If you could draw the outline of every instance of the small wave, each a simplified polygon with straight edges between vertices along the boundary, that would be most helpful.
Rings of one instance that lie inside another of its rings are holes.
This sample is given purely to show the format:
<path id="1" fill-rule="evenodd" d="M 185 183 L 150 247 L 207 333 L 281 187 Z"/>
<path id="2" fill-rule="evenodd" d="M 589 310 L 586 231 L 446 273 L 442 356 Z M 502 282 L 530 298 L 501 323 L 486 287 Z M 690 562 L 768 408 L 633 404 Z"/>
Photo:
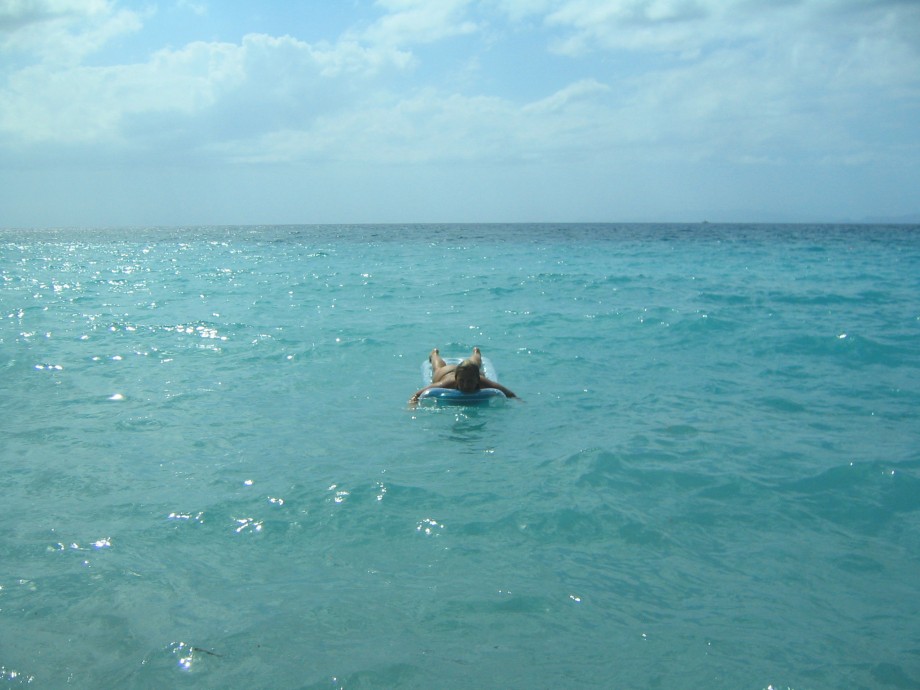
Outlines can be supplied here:
<path id="1" fill-rule="evenodd" d="M 147 416 L 143 417 L 132 417 L 118 420 L 115 424 L 115 428 L 120 431 L 135 432 L 145 432 L 158 431 L 164 428 L 164 421 L 152 417 Z"/>
<path id="2" fill-rule="evenodd" d="M 781 488 L 788 495 L 794 498 L 797 504 L 816 516 L 843 525 L 847 525 L 868 533 L 874 534 L 893 521 L 904 515 L 920 511 L 920 476 L 916 462 L 898 463 L 883 463 L 877 462 L 854 462 L 830 468 L 819 474 L 787 484 Z"/>

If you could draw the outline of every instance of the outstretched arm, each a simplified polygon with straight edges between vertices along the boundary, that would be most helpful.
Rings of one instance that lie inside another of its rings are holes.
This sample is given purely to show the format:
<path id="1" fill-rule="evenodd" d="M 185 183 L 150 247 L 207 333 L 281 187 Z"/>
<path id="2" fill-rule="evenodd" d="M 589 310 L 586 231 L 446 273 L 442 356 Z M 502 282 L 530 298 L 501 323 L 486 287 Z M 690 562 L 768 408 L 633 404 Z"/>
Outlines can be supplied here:
<path id="1" fill-rule="evenodd" d="M 494 388 L 499 390 L 510 398 L 517 398 L 516 394 L 502 385 L 483 376 L 480 376 L 480 388 Z"/>
<path id="2" fill-rule="evenodd" d="M 408 402 L 411 407 L 417 404 L 419 400 L 421 394 L 433 387 L 430 384 L 419 390 L 412 395 Z"/>
<path id="3" fill-rule="evenodd" d="M 457 387 L 455 382 L 450 380 L 441 380 L 441 381 L 429 384 L 416 392 L 408 401 L 411 406 L 417 404 L 422 393 L 433 388 L 455 388 Z"/>

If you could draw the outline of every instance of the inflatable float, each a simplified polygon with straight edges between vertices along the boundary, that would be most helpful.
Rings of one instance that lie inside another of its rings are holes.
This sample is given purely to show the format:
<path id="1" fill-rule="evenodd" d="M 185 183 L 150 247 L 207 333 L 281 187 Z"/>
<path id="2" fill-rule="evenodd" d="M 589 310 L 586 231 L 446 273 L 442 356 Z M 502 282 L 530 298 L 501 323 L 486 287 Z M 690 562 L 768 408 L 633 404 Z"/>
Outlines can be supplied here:
<path id="1" fill-rule="evenodd" d="M 507 398 L 503 392 L 494 388 L 483 388 L 475 392 L 465 393 L 456 389 L 435 387 L 425 391 L 419 396 L 419 400 L 429 400 L 452 404 L 479 404 L 489 402 L 493 400 Z M 492 381 L 499 381 L 491 361 L 486 357 L 482 357 L 481 374 Z M 423 385 L 430 385 L 433 376 L 431 362 L 427 360 L 422 363 L 421 369 Z M 464 358 L 450 357 L 444 357 L 444 363 L 449 364 L 460 364 Z"/>

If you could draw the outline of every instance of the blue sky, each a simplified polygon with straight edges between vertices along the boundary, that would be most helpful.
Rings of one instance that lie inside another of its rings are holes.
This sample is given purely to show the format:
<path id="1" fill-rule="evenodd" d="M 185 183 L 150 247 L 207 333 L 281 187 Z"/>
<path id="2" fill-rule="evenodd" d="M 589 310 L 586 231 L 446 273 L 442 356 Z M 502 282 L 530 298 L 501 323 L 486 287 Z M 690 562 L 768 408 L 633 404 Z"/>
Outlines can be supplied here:
<path id="1" fill-rule="evenodd" d="M 920 220 L 920 3 L 912 0 L 388 0 L 222 1 L 0 0 L 0 226 L 147 225 L 283 223 L 553 221 L 860 221 L 876 219 Z"/>

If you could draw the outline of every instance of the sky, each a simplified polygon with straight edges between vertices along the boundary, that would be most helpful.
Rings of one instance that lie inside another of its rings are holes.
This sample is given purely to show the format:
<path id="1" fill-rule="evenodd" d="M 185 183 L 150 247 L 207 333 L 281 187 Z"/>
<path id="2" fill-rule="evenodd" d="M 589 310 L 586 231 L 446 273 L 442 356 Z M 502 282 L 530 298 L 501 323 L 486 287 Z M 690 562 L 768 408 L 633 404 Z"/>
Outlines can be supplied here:
<path id="1" fill-rule="evenodd" d="M 920 0 L 84 0 L 0 0 L 0 227 L 120 226 L 318 223 L 560 222 L 824 222 L 920 221 Z"/>

